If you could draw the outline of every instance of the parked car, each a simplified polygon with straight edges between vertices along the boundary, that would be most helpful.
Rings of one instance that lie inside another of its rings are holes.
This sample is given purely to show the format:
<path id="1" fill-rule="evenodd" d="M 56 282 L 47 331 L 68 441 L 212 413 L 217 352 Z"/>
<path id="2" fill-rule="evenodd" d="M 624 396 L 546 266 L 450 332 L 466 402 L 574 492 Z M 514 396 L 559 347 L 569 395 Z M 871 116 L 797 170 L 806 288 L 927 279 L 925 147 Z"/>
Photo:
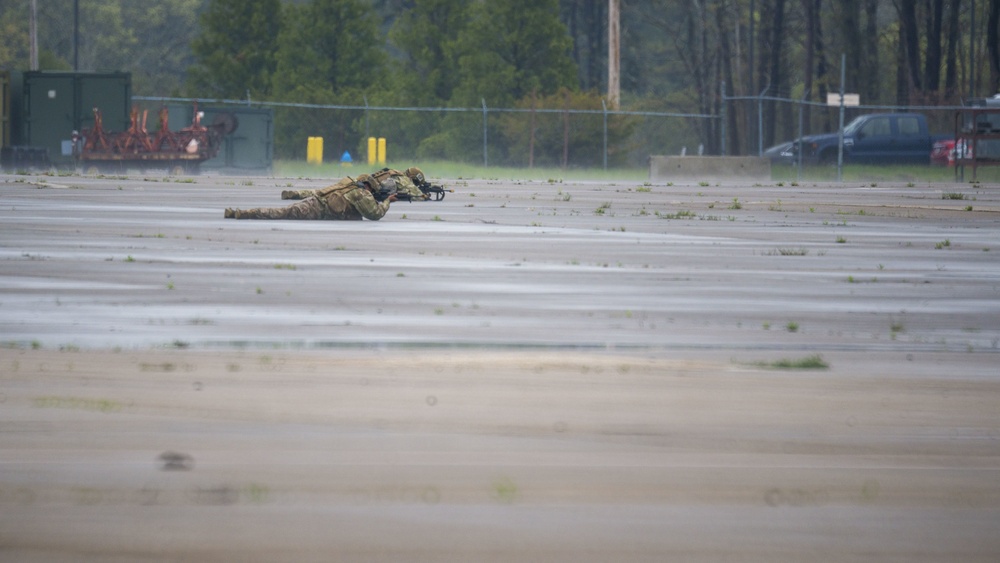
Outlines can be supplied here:
<path id="1" fill-rule="evenodd" d="M 769 148 L 763 151 L 763 157 L 771 160 L 772 165 L 792 165 L 796 164 L 796 155 L 793 149 L 794 141 L 789 141 Z"/>
<path id="2" fill-rule="evenodd" d="M 850 122 L 843 130 L 843 158 L 845 163 L 862 164 L 929 164 L 934 143 L 949 138 L 949 135 L 930 135 L 925 115 L 911 113 L 864 114 Z M 809 164 L 835 164 L 838 158 L 839 133 L 827 133 L 803 137 L 793 145 L 792 152 L 797 159 L 797 150 L 802 150 L 802 161 Z"/>

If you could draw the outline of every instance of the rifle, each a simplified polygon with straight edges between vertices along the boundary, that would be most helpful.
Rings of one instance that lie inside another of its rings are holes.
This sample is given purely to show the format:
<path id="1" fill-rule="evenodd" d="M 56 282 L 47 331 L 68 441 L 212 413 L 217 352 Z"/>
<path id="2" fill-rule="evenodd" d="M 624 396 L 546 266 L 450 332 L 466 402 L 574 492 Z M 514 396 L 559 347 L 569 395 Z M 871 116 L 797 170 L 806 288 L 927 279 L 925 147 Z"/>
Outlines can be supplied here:
<path id="1" fill-rule="evenodd" d="M 396 201 L 402 201 L 413 202 L 413 196 L 407 193 L 400 193 L 395 186 L 390 187 L 382 186 L 379 192 L 375 193 L 374 197 L 377 202 L 382 202 L 394 195 L 396 197 Z"/>
<path id="2" fill-rule="evenodd" d="M 454 189 L 448 189 L 438 185 L 432 185 L 425 181 L 416 185 L 426 196 L 428 200 L 440 201 L 444 198 L 446 192 L 454 193 Z M 392 195 L 396 196 L 397 201 L 404 201 L 411 202 L 415 199 L 410 194 L 398 192 L 396 187 L 382 186 L 378 193 L 375 194 L 376 201 L 381 202 L 385 200 Z"/>
<path id="3" fill-rule="evenodd" d="M 413 196 L 409 194 L 405 193 L 401 193 L 397 192 L 396 197 L 397 201 L 401 201 L 412 202 L 413 200 Z"/>
<path id="4" fill-rule="evenodd" d="M 441 186 L 429 184 L 426 180 L 416 185 L 422 192 L 428 196 L 428 199 L 432 199 L 435 201 L 439 201 L 445 198 L 445 192 L 449 192 L 454 193 L 454 189 L 447 189 Z"/>

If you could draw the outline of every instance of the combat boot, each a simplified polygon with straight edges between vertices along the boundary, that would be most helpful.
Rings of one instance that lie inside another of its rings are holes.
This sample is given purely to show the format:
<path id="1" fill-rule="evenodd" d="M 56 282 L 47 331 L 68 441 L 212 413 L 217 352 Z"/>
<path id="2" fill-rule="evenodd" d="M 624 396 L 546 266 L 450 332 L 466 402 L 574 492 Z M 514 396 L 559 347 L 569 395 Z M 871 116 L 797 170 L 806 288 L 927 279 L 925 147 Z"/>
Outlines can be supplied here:
<path id="1" fill-rule="evenodd" d="M 236 218 L 236 212 L 234 209 L 230 208 L 226 208 L 224 214 L 224 218 Z"/>

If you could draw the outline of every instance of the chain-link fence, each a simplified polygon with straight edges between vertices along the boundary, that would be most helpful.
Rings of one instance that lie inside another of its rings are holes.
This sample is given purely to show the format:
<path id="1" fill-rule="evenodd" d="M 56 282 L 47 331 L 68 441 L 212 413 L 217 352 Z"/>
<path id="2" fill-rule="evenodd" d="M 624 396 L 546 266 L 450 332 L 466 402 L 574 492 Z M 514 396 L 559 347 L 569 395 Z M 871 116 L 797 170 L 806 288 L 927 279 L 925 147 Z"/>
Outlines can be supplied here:
<path id="1" fill-rule="evenodd" d="M 765 96 L 723 96 L 717 115 L 656 111 L 615 110 L 602 105 L 601 109 L 557 108 L 491 108 L 484 100 L 480 107 L 394 107 L 370 105 L 333 105 L 227 100 L 196 100 L 203 104 L 273 108 L 275 114 L 274 155 L 282 159 L 305 159 L 308 137 L 324 137 L 324 160 L 339 160 L 346 151 L 356 160 L 366 158 L 368 137 L 386 138 L 390 160 L 441 159 L 493 166 L 582 168 L 646 167 L 650 155 L 762 155 L 769 147 L 794 140 L 801 136 L 839 130 L 841 107 L 802 100 Z M 881 112 L 918 112 L 926 116 L 931 135 L 954 133 L 956 113 L 969 106 L 915 106 L 861 105 L 844 108 L 844 124 L 861 114 Z M 194 102 L 191 98 L 134 97 L 137 103 Z"/>
<path id="2" fill-rule="evenodd" d="M 719 154 L 742 155 L 760 155 L 770 147 L 791 141 L 802 136 L 839 131 L 841 107 L 808 101 L 766 96 L 725 96 L 720 124 L 725 130 L 722 134 L 726 139 L 725 147 L 720 147 Z M 964 110 L 968 110 L 970 106 L 920 106 L 858 105 L 844 108 L 844 125 L 858 116 L 873 113 L 920 113 L 926 117 L 930 135 L 954 134 L 956 114 Z"/>
<path id="3" fill-rule="evenodd" d="M 650 155 L 705 152 L 704 131 L 717 129 L 718 116 L 675 112 L 614 110 L 602 105 L 601 109 L 555 108 L 493 108 L 483 102 L 481 107 L 392 107 L 368 105 L 334 105 L 148 97 L 136 96 L 134 102 L 151 107 L 157 103 L 191 103 L 196 101 L 203 105 L 272 108 L 275 114 L 274 145 L 276 158 L 305 160 L 308 137 L 323 137 L 324 160 L 339 160 L 346 151 L 356 160 L 366 156 L 368 137 L 386 138 L 390 160 L 429 159 L 446 159 L 490 166 L 583 168 L 645 167 Z"/>

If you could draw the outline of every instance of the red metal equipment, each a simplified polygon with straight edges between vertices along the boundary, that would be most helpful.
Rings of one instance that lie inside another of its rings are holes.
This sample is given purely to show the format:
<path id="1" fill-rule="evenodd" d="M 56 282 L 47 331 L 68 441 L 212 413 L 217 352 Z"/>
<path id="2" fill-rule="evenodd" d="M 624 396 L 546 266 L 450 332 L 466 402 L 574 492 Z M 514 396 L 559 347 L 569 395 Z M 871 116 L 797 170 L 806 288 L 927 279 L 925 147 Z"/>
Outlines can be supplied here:
<path id="1" fill-rule="evenodd" d="M 207 127 L 201 124 L 203 114 L 194 103 L 194 115 L 191 125 L 175 132 L 170 131 L 168 111 L 165 106 L 159 110 L 159 131 L 154 135 L 150 135 L 146 128 L 148 111 L 143 111 L 140 121 L 138 108 L 133 107 L 130 114 L 130 127 L 125 131 L 116 133 L 104 131 L 100 109 L 94 108 L 94 127 L 82 130 L 81 138 L 74 136 L 74 156 L 88 172 L 119 172 L 129 168 L 166 168 L 172 173 L 197 173 L 200 163 L 216 156 L 225 136 L 235 131 L 238 125 L 234 115 L 226 113 L 218 114 L 211 125 Z"/>

